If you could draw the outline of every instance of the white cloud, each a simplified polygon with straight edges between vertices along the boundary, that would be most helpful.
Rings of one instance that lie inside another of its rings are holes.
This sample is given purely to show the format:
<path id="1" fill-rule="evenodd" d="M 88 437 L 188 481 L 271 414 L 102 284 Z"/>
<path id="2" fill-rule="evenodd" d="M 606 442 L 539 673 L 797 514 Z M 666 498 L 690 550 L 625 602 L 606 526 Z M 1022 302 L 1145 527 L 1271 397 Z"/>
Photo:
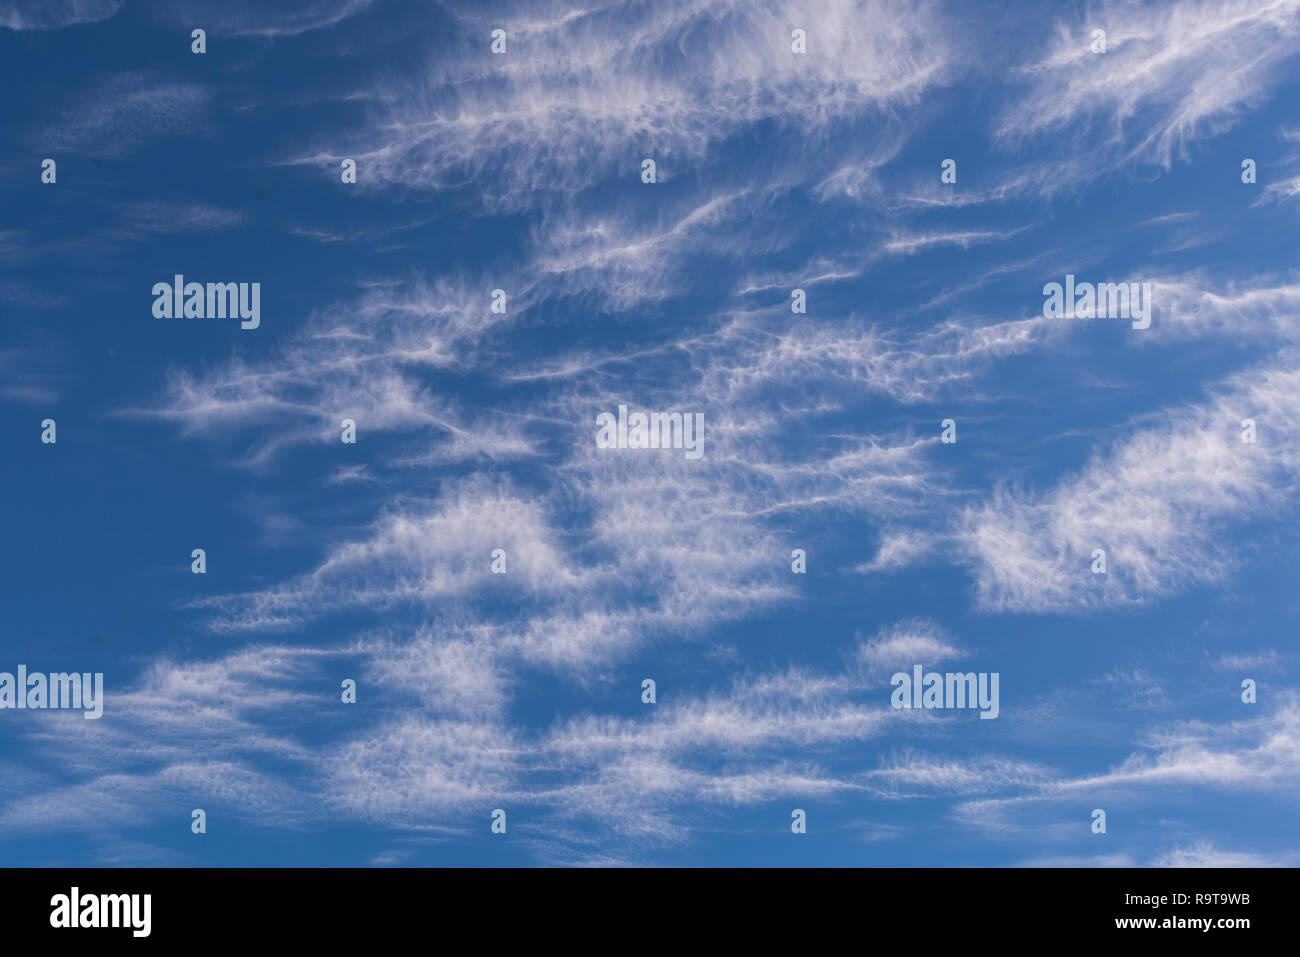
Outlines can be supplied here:
<path id="1" fill-rule="evenodd" d="M 125 73 L 97 80 L 91 93 L 83 95 L 53 123 L 42 128 L 35 139 L 41 148 L 54 151 L 115 156 L 132 152 L 148 140 L 156 137 L 197 133 L 206 127 L 211 94 L 206 88 L 195 84 L 165 80 L 136 73 Z"/>
<path id="2" fill-rule="evenodd" d="M 1094 455 L 1082 469 L 1042 494 L 1003 487 L 987 503 L 966 509 L 957 534 L 973 565 L 979 602 L 984 609 L 1029 612 L 1090 608 L 1148 602 L 1192 585 L 1219 582 L 1242 561 L 1242 552 L 1225 549 L 1222 537 L 1227 523 L 1263 517 L 1284 503 L 1300 472 L 1300 458 L 1289 444 L 1267 438 L 1255 446 L 1241 442 L 1241 420 L 1254 417 L 1266 430 L 1300 416 L 1300 364 L 1286 353 L 1283 360 L 1232 376 L 1207 403 L 1168 411 L 1164 424 L 1141 429 L 1120 440 L 1111 450 Z M 1091 573 L 1093 550 L 1106 550 L 1107 574 Z"/>
<path id="3" fill-rule="evenodd" d="M 916 620 L 882 629 L 876 636 L 860 645 L 857 651 L 857 658 L 871 678 L 878 679 L 900 671 L 909 671 L 916 664 L 931 667 L 948 660 L 961 657 L 963 653 L 941 627 L 932 621 Z"/>
<path id="4" fill-rule="evenodd" d="M 1248 868 L 1271 867 L 1294 867 L 1300 856 L 1299 852 L 1279 853 L 1259 853 L 1251 851 L 1232 851 L 1221 849 L 1211 841 L 1199 841 L 1191 845 L 1175 847 L 1156 858 L 1150 866 L 1169 868 Z"/>
<path id="5" fill-rule="evenodd" d="M 461 12 L 462 37 L 417 79 L 399 84 L 391 108 L 355 139 L 365 147 L 348 152 L 364 165 L 372 182 L 448 189 L 473 179 L 485 201 L 510 208 L 545 193 L 573 196 L 599 179 L 622 175 L 636 181 L 642 156 L 655 156 L 665 178 L 748 124 L 799 117 L 791 135 L 811 137 L 845 117 L 915 103 L 920 93 L 948 77 L 951 55 L 937 10 L 929 3 L 909 3 L 905 9 L 873 1 L 819 0 L 799 12 L 809 32 L 810 55 L 796 56 L 790 50 L 791 15 L 784 4 L 690 0 L 671 8 L 648 3 L 578 9 L 556 2 L 529 9 L 530 19 L 509 22 L 507 54 L 493 57 L 486 52 L 489 30 L 500 25 L 488 13 Z M 301 162 L 338 164 L 333 149 L 302 157 Z"/>
<path id="6" fill-rule="evenodd" d="M 313 571 L 264 590 L 195 600 L 193 607 L 215 609 L 209 627 L 224 632 L 292 629 L 329 612 L 357 608 L 381 610 L 408 605 L 425 608 L 484 592 L 493 581 L 511 592 L 563 592 L 584 586 L 585 573 L 566 553 L 541 508 L 517 494 L 480 483 L 441 503 L 394 505 L 372 527 L 368 538 L 335 546 Z M 491 570 L 493 549 L 505 550 L 507 575 L 495 576 Z"/>
<path id="7" fill-rule="evenodd" d="M 1044 58 L 1023 68 L 1029 91 L 1004 109 L 998 131 L 1001 136 L 1059 135 L 1072 123 L 1088 137 L 1089 165 L 1097 169 L 1132 161 L 1169 167 L 1196 138 L 1219 134 L 1233 126 L 1242 113 L 1260 105 L 1282 78 L 1281 65 L 1300 49 L 1300 4 L 1292 0 L 1198 0 L 1149 5 L 1119 0 L 1094 5 L 1085 18 L 1060 23 Z M 1103 55 L 1091 51 L 1092 30 L 1105 29 L 1107 50 Z"/>
<path id="8" fill-rule="evenodd" d="M 111 18 L 122 7 L 122 0 L 5 0 L 0 6 L 0 27 L 16 31 L 35 30 L 55 30 L 74 25 L 99 22 Z"/>

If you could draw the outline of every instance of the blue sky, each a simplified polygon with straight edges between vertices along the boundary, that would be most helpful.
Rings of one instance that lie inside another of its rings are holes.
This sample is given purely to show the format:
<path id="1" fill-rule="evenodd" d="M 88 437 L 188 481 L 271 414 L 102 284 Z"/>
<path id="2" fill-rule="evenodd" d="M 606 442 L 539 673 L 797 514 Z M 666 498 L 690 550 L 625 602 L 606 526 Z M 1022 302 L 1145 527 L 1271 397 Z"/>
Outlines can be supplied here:
<path id="1" fill-rule="evenodd" d="M 330 0 L 301 3 L 1 2 L 0 430 L 5 455 L 2 670 L 104 672 L 104 717 L 57 710 L 0 710 L 0 862 L 21 865 L 1293 865 L 1300 860 L 1300 692 L 1296 648 L 1300 286 L 1294 254 L 1300 199 L 1300 1 L 1004 5 L 995 17 L 960 3 L 722 2 L 463 4 Z M 1000 675 L 1000 713 L 891 708 L 891 675 L 914 667 Z M 262 321 L 154 318 L 152 287 L 180 273 L 193 282 L 260 282 Z M 619 409 L 704 413 L 703 452 L 597 448 L 596 416 Z M 1153 283 L 1154 321 L 1044 317 L 1044 285 L 1079 281 Z M 191 809 L 207 811 L 207 834 L 191 834 Z"/>

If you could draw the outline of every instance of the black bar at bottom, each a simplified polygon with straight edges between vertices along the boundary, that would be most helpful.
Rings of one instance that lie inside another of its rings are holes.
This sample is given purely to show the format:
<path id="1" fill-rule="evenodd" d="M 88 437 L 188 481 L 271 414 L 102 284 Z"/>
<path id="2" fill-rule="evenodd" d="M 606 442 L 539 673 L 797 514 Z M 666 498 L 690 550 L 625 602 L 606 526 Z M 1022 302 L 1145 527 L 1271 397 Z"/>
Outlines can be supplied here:
<path id="1" fill-rule="evenodd" d="M 615 949 L 673 948 L 711 938 L 734 945 L 751 938 L 774 947 L 779 939 L 826 942 L 845 933 L 862 945 L 891 930 L 922 946 L 1100 938 L 1183 945 L 1197 939 L 1222 947 L 1286 934 L 1297 881 L 1293 870 L 877 869 L 492 870 L 486 869 L 85 869 L 0 869 L 0 913 L 6 942 L 35 938 L 79 944 L 116 942 L 130 946 L 248 943 L 343 945 L 406 938 L 445 950 L 514 936 L 533 944 L 586 941 Z"/>

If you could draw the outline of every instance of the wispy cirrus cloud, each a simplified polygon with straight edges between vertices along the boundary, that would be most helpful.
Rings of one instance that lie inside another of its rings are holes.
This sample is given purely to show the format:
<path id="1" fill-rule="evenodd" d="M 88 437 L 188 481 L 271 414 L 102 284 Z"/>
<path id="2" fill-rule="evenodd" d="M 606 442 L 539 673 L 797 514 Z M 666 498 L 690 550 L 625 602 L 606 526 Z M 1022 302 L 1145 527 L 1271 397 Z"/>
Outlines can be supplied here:
<path id="1" fill-rule="evenodd" d="M 603 864 L 685 859 L 690 841 L 812 806 L 819 829 L 940 854 L 949 836 L 1015 860 L 1118 864 L 1254 857 L 1232 828 L 1171 829 L 1097 857 L 1079 853 L 1080 807 L 1215 804 L 1224 795 L 1282 803 L 1295 793 L 1293 706 L 1271 686 L 1259 720 L 1231 721 L 1183 693 L 1197 677 L 1154 656 L 1077 664 L 1074 626 L 1118 631 L 1150 605 L 1189 633 L 1240 591 L 1261 600 L 1237 573 L 1264 555 L 1284 569 L 1299 463 L 1282 436 L 1299 414 L 1297 287 L 1271 230 L 1287 215 L 1292 160 L 1261 162 L 1260 190 L 1197 166 L 1196 144 L 1240 128 L 1289 80 L 1298 3 L 1101 4 L 1080 17 L 1021 6 L 1008 24 L 939 3 L 773 2 L 399 6 L 323 0 L 287 12 L 241 3 L 160 12 L 199 25 L 248 84 L 232 91 L 220 57 L 187 59 L 189 74 L 88 76 L 34 142 L 73 152 L 170 162 L 179 136 L 246 145 L 274 190 L 258 216 L 242 207 L 225 152 L 210 166 L 188 149 L 175 193 L 111 169 L 129 188 L 98 205 L 113 221 L 78 239 L 59 218 L 68 169 L 29 223 L 0 233 L 4 296 L 21 309 L 80 295 L 41 275 L 45 263 L 148 261 L 192 238 L 199 258 L 273 237 L 267 289 L 281 268 L 275 321 L 214 354 L 151 342 L 144 286 L 123 293 L 142 374 L 103 393 L 114 456 L 139 448 L 115 433 L 127 418 L 181 460 L 198 461 L 211 514 L 254 529 L 225 547 L 257 561 L 223 563 L 221 576 L 167 582 L 154 608 L 220 651 L 194 652 L 190 635 L 140 653 L 141 673 L 115 690 L 103 723 L 37 713 L 16 737 L 45 771 L 18 770 L 0 817 L 14 832 L 85 831 L 113 861 L 154 855 L 120 838 L 208 801 L 247 826 L 396 829 L 396 847 L 357 855 L 378 864 L 420 861 L 419 841 L 474 846 L 487 808 L 509 807 L 522 858 Z M 978 655 L 1006 675 L 1003 720 L 890 707 L 889 674 Z M 1150 277 L 1158 287 L 1156 324 L 1144 332 L 1041 316 L 1042 283 L 1087 268 L 1098 278 Z M 596 416 L 619 408 L 702 413 L 704 455 L 596 447 Z M 25 345 L 0 354 L 0 398 L 61 401 L 65 390 Z M 1221 685 L 1245 669 L 1285 680 L 1285 654 L 1215 647 L 1211 620 L 1195 666 Z M 88 337 L 87 368 L 108 387 L 102 352 L 120 345 Z M 1042 747 L 1082 700 L 1089 720 Z M 148 470 L 134 475 L 142 495 L 173 494 Z M 1063 17 L 1044 51 L 1018 42 Z M 339 702 L 341 676 L 358 679 L 360 708 Z M 1225 204 L 1203 187 L 1222 178 L 1240 190 Z M 358 159 L 358 183 L 338 183 L 340 158 Z M 1087 50 L 1093 23 L 1108 30 L 1108 53 Z M 960 183 L 938 180 L 946 155 L 960 159 Z M 940 443 L 940 422 L 959 420 L 961 443 Z M 639 701 L 643 676 L 660 681 L 654 706 Z M 1090 574 L 1092 549 L 1107 550 L 1107 575 Z M 1257 420 L 1258 443 L 1241 443 L 1241 419 Z M 793 29 L 807 29 L 808 54 L 790 51 Z M 638 180 L 644 157 L 658 163 L 654 186 Z M 507 31 L 506 55 L 488 49 L 494 27 Z M 340 443 L 342 420 L 356 421 L 359 443 Z M 1248 649 L 1283 646 L 1262 632 Z"/>
<path id="2" fill-rule="evenodd" d="M 657 155 L 666 177 L 673 176 L 673 164 L 701 154 L 747 124 L 799 112 L 801 136 L 822 130 L 839 118 L 867 109 L 885 113 L 947 78 L 953 56 L 932 4 L 910 4 L 906 16 L 876 3 L 824 0 L 801 12 L 812 31 L 810 56 L 791 55 L 791 21 L 781 3 L 707 5 L 693 0 L 668 11 L 647 4 L 583 9 L 554 5 L 530 9 L 528 17 L 508 21 L 508 54 L 484 59 L 485 37 L 502 24 L 471 8 L 453 11 L 464 34 L 454 56 L 431 63 L 423 76 L 405 84 L 396 105 L 356 139 L 366 146 L 351 151 L 375 183 L 449 189 L 473 180 L 483 186 L 479 199 L 496 207 L 515 208 L 541 194 L 574 195 L 623 166 L 635 177 L 642 155 Z M 336 164 L 341 155 L 331 151 L 302 156 L 299 162 Z M 500 181 L 491 186 L 487 172 L 498 172 Z"/>
<path id="3" fill-rule="evenodd" d="M 313 0 L 293 5 L 293 9 L 270 6 L 251 0 L 231 0 L 217 4 L 188 0 L 170 1 L 159 10 L 161 15 L 187 26 L 192 23 L 203 23 L 210 33 L 218 36 L 255 37 L 270 40 L 283 37 L 292 37 L 318 30 L 324 30 L 365 13 L 374 6 L 375 0 Z"/>
<path id="4" fill-rule="evenodd" d="M 1254 0 L 1244 3 L 1217 0 L 1149 5 L 1120 0 L 1094 5 L 1082 20 L 1058 23 L 1056 38 L 1043 58 L 1023 68 L 1028 91 L 1005 107 L 997 134 L 1010 139 L 1058 132 L 1075 123 L 1101 137 L 1105 151 L 1093 151 L 1089 163 L 1100 171 L 1128 161 L 1169 167 L 1196 139 L 1224 132 L 1268 96 L 1281 78 L 1282 65 L 1295 55 L 1300 31 L 1300 4 L 1286 0 Z M 1092 51 L 1092 32 L 1105 30 L 1106 53 Z"/>
<path id="5" fill-rule="evenodd" d="M 977 799 L 961 804 L 954 810 L 959 820 L 979 822 L 981 826 L 1009 832 L 1050 828 L 1053 815 L 1062 807 L 1078 808 L 1081 801 L 1096 807 L 1133 808 L 1158 802 L 1164 796 L 1189 789 L 1225 791 L 1239 796 L 1282 797 L 1291 792 L 1300 773 L 1300 713 L 1294 688 L 1282 693 L 1276 706 L 1264 714 L 1218 723 L 1194 720 L 1155 725 L 1142 735 L 1139 749 L 1105 772 L 1072 776 L 1056 774 L 1020 794 Z"/>
<path id="6" fill-rule="evenodd" d="M 40 128 L 32 137 L 40 149 L 104 156 L 121 156 L 135 151 L 148 141 L 158 137 L 199 134 L 207 127 L 211 93 L 199 84 L 164 79 L 137 72 L 127 72 L 103 78 L 88 92 L 80 95 L 53 121 Z"/>
<path id="7" fill-rule="evenodd" d="M 5 0 L 0 6 L 0 27 L 16 31 L 41 31 L 56 30 L 71 26 L 100 22 L 114 16 L 122 6 L 122 0 Z"/>
<path id="8" fill-rule="evenodd" d="M 1300 412 L 1300 370 L 1290 361 L 1280 366 L 1268 366 L 1235 376 L 1207 403 L 1169 412 L 1166 425 L 1142 429 L 1095 457 L 1080 472 L 1038 495 L 1005 487 L 984 504 L 966 509 L 956 536 L 971 558 L 980 605 L 991 610 L 1046 611 L 1148 602 L 1192 585 L 1222 580 L 1239 562 L 1223 546 L 1225 523 L 1253 515 L 1261 519 L 1286 500 L 1300 473 L 1300 461 L 1286 444 L 1248 445 L 1241 440 L 1243 419 L 1285 423 Z M 1090 572 L 1094 549 L 1106 551 L 1107 569 L 1105 575 Z"/>

